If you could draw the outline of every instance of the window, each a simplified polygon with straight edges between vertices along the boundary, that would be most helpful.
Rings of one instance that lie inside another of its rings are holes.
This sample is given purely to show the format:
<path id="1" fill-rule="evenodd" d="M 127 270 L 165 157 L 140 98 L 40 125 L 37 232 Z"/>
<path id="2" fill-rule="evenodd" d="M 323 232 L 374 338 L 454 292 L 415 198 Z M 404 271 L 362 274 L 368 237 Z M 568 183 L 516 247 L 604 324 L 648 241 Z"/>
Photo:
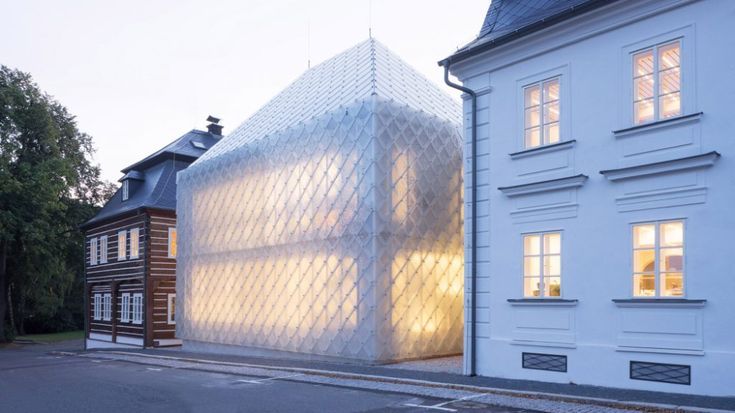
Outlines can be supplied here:
<path id="1" fill-rule="evenodd" d="M 127 232 L 125 231 L 119 231 L 118 234 L 117 238 L 118 246 L 118 250 L 117 259 L 120 260 L 125 260 L 126 258 L 127 236 Z"/>
<path id="2" fill-rule="evenodd" d="M 96 320 L 101 320 L 102 316 L 102 298 L 101 294 L 94 294 L 94 298 L 93 319 Z"/>
<path id="3" fill-rule="evenodd" d="M 561 232 L 548 232 L 523 235 L 524 263 L 524 297 L 561 297 Z"/>
<path id="4" fill-rule="evenodd" d="M 168 324 L 176 324 L 175 320 L 176 298 L 176 294 L 168 294 L 168 309 L 167 320 Z"/>
<path id="5" fill-rule="evenodd" d="M 524 90 L 524 147 L 528 149 L 544 145 L 556 143 L 560 141 L 560 78 L 557 77 L 526 86 Z"/>
<path id="6" fill-rule="evenodd" d="M 107 263 L 108 251 L 108 235 L 104 235 L 100 237 L 100 255 L 99 262 L 102 264 Z"/>
<path id="7" fill-rule="evenodd" d="M 128 293 L 123 293 L 122 295 L 121 314 L 120 321 L 124 323 L 130 322 L 130 294 Z"/>
<path id="8" fill-rule="evenodd" d="M 132 302 L 132 322 L 135 324 L 142 324 L 143 314 L 143 296 L 139 293 L 135 293 L 132 297 L 133 301 Z"/>
<path id="9" fill-rule="evenodd" d="M 135 259 L 139 258 L 139 228 L 131 228 L 130 231 L 130 258 Z"/>
<path id="10" fill-rule="evenodd" d="M 103 299 L 103 320 L 106 321 L 110 321 L 111 319 L 111 294 L 107 293 L 109 294 L 104 294 Z"/>
<path id="11" fill-rule="evenodd" d="M 98 240 L 96 237 L 90 239 L 89 249 L 89 261 L 90 265 L 96 265 L 98 262 Z"/>
<path id="12" fill-rule="evenodd" d="M 633 56 L 633 101 L 634 123 L 638 124 L 670 118 L 681 114 L 681 45 L 679 40 L 662 44 L 637 52 Z"/>
<path id="13" fill-rule="evenodd" d="M 679 220 L 637 224 L 633 226 L 633 297 L 679 297 L 684 295 L 684 222 Z"/>
<path id="14" fill-rule="evenodd" d="M 168 258 L 175 258 L 177 254 L 177 229 L 171 226 L 168 230 Z"/>
<path id="15" fill-rule="evenodd" d="M 129 199 L 129 181 L 128 179 L 124 179 L 122 183 L 122 201 L 125 201 Z"/>

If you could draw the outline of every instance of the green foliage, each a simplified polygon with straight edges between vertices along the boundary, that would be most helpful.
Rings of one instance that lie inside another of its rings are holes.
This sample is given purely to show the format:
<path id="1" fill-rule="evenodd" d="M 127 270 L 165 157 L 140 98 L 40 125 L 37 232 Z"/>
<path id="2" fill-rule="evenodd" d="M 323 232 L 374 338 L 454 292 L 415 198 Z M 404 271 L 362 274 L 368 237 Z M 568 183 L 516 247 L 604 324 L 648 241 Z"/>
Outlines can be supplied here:
<path id="1" fill-rule="evenodd" d="M 82 306 L 84 239 L 78 225 L 95 214 L 97 206 L 104 202 L 110 185 L 101 181 L 99 167 L 90 161 L 93 153 L 92 138 L 78 130 L 74 117 L 60 104 L 39 89 L 28 74 L 0 65 L 0 240 L 7 243 L 5 284 L 12 287 L 12 303 L 17 327 L 22 331 L 26 324 L 34 330 L 49 329 L 53 326 L 69 327 L 80 326 Z M 6 293 L 0 279 L 0 293 Z M 0 297 L 0 306 L 5 302 L 4 297 Z"/>

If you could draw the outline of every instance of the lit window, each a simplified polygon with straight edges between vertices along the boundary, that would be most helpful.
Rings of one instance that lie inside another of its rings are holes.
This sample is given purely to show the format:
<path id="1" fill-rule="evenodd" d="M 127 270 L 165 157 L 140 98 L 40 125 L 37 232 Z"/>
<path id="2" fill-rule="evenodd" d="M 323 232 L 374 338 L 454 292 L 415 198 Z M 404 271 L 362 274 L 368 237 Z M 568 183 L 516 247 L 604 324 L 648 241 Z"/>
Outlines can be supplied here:
<path id="1" fill-rule="evenodd" d="M 126 322 L 130 322 L 130 294 L 128 293 L 123 293 L 122 296 L 121 310 L 121 314 L 120 321 L 126 323 Z"/>
<path id="2" fill-rule="evenodd" d="M 108 255 L 108 235 L 104 235 L 100 237 L 100 255 L 99 262 L 102 264 L 107 263 Z"/>
<path id="3" fill-rule="evenodd" d="M 122 201 L 125 201 L 129 199 L 129 181 L 130 180 L 126 179 L 122 182 Z"/>
<path id="4" fill-rule="evenodd" d="M 141 293 L 133 294 L 132 309 L 132 322 L 135 324 L 142 324 L 143 314 L 143 297 Z"/>
<path id="5" fill-rule="evenodd" d="M 117 259 L 120 260 L 125 260 L 126 258 L 127 236 L 126 237 L 127 233 L 126 231 L 119 231 L 118 234 L 117 238 L 118 246 L 118 250 Z"/>
<path id="6" fill-rule="evenodd" d="M 168 258 L 175 258 L 177 254 L 177 229 L 171 226 L 168 230 Z"/>
<path id="7" fill-rule="evenodd" d="M 106 321 L 110 321 L 111 319 L 111 294 L 104 294 L 103 299 L 103 320 Z"/>
<path id="8" fill-rule="evenodd" d="M 677 41 L 656 46 L 633 54 L 633 97 L 634 123 L 638 124 L 670 118 L 681 114 L 681 73 L 680 42 Z"/>
<path id="9" fill-rule="evenodd" d="M 559 77 L 524 87 L 524 148 L 530 148 L 560 142 L 560 79 Z"/>
<path id="10" fill-rule="evenodd" d="M 557 232 L 543 233 L 531 234 L 523 236 L 524 262 L 524 297 L 561 297 L 561 233 Z"/>
<path id="11" fill-rule="evenodd" d="M 684 250 L 684 225 L 683 221 L 659 222 L 633 225 L 633 295 L 637 297 L 667 297 L 684 295 L 684 270 L 683 266 Z"/>
<path id="12" fill-rule="evenodd" d="M 175 324 L 175 320 L 176 298 L 176 294 L 168 294 L 168 309 L 167 320 L 168 324 Z"/>
<path id="13" fill-rule="evenodd" d="M 94 298 L 93 319 L 96 320 L 101 320 L 102 316 L 102 298 L 101 294 L 94 294 Z"/>
<path id="14" fill-rule="evenodd" d="M 96 265 L 98 262 L 98 240 L 96 237 L 90 239 L 89 250 L 89 261 L 90 265 Z"/>
<path id="15" fill-rule="evenodd" d="M 139 258 L 139 228 L 131 228 L 130 231 L 130 258 L 135 259 Z"/>

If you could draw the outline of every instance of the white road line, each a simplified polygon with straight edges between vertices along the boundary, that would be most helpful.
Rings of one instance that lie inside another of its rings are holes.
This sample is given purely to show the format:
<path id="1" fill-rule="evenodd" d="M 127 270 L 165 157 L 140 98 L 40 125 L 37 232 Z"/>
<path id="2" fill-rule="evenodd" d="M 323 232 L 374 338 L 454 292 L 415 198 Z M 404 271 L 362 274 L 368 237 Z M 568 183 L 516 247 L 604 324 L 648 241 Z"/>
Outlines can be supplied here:
<path id="1" fill-rule="evenodd" d="M 402 405 L 404 406 L 411 407 L 415 407 L 427 409 L 437 410 L 453 412 L 457 412 L 457 410 L 455 409 L 446 408 L 437 406 L 430 406 L 407 403 Z"/>
<path id="2" fill-rule="evenodd" d="M 448 401 L 431 406 L 434 407 L 439 407 L 456 402 L 462 401 L 470 399 L 475 398 L 486 396 L 486 394 L 474 394 L 476 395 L 472 395 L 453 400 Z"/>
<path id="3" fill-rule="evenodd" d="M 302 376 L 305 374 L 294 374 L 292 375 L 280 376 L 254 380 L 250 380 L 242 379 L 236 381 L 239 382 L 254 384 L 262 384 L 262 383 L 267 381 L 283 379 L 300 376 Z"/>
<path id="4" fill-rule="evenodd" d="M 162 371 L 162 369 L 158 368 L 154 368 L 148 367 L 147 370 L 152 371 Z"/>

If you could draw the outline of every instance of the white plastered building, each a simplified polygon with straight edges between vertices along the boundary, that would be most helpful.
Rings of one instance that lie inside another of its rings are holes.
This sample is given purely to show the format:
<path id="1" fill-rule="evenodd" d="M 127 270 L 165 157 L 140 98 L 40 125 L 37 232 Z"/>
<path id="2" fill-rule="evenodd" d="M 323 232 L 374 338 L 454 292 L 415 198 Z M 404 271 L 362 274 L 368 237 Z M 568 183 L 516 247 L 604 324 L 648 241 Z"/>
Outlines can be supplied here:
<path id="1" fill-rule="evenodd" d="M 177 263 L 177 336 L 183 339 L 184 348 L 249 354 L 261 350 L 275 350 L 375 362 L 462 353 L 463 338 L 463 290 L 461 105 L 372 38 L 310 69 L 178 176 L 179 253 Z"/>

